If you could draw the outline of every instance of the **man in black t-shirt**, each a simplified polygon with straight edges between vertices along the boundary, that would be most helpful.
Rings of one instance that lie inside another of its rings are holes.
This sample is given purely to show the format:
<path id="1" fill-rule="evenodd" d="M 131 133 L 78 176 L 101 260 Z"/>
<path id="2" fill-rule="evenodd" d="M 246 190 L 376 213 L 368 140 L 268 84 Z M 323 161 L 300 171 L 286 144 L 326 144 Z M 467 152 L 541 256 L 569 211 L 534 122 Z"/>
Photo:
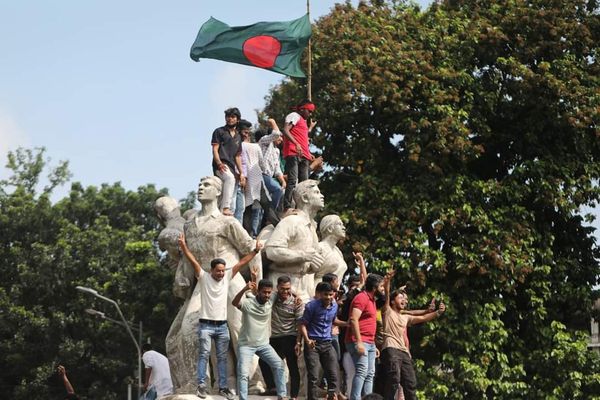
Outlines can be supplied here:
<path id="1" fill-rule="evenodd" d="M 241 116 L 239 109 L 234 107 L 225 110 L 225 126 L 217 128 L 213 133 L 211 142 L 213 153 L 213 173 L 223 181 L 222 195 L 219 207 L 224 215 L 233 215 L 232 209 L 235 210 L 234 194 L 236 190 L 236 182 L 243 188 L 245 185 L 245 178 L 242 173 L 241 156 L 241 136 L 237 130 L 237 126 Z M 236 180 L 236 167 L 239 174 Z"/>

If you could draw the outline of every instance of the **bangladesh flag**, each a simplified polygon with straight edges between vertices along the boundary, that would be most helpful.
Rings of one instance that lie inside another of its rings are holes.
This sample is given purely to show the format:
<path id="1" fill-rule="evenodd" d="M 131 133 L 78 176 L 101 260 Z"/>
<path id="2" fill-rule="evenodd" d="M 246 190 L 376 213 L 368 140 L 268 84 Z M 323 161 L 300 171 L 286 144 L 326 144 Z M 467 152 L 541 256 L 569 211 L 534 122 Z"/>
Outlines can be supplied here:
<path id="1" fill-rule="evenodd" d="M 311 35 L 311 26 L 308 14 L 296 20 L 284 22 L 261 22 L 251 25 L 239 27 L 232 27 L 212 17 L 202 25 L 196 39 L 191 48 L 190 55 L 193 60 L 197 61 L 201 58 L 209 58 L 253 66 L 270 70 L 290 76 L 302 78 L 306 76 L 300 67 L 300 59 L 303 50 L 306 46 Z"/>

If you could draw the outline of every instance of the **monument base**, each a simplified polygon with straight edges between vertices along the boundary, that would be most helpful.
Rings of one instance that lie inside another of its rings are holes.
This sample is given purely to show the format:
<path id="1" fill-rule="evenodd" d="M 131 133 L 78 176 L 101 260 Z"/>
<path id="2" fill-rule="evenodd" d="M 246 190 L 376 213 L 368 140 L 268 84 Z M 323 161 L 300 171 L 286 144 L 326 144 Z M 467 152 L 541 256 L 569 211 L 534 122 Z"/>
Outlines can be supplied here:
<path id="1" fill-rule="evenodd" d="M 200 398 L 195 395 L 191 394 L 176 394 L 174 395 L 170 395 L 162 397 L 157 400 L 200 400 Z M 269 396 L 249 395 L 247 400 L 277 400 L 277 396 Z M 207 395 L 206 400 L 225 400 L 225 398 L 221 396 L 217 395 Z"/>

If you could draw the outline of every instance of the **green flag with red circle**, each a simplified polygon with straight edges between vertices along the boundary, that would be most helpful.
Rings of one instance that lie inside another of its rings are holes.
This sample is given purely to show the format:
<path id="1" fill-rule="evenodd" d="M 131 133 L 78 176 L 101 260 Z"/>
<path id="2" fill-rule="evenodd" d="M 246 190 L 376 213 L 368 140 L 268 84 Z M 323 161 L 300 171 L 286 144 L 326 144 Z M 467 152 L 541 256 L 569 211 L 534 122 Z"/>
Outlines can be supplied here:
<path id="1" fill-rule="evenodd" d="M 300 65 L 302 52 L 308 43 L 311 35 L 311 27 L 308 13 L 299 19 L 283 22 L 261 22 L 246 26 L 232 27 L 212 17 L 202 25 L 190 52 L 190 57 L 196 62 L 201 58 L 207 58 L 220 60 L 263 68 L 289 76 L 302 78 L 306 77 Z"/>

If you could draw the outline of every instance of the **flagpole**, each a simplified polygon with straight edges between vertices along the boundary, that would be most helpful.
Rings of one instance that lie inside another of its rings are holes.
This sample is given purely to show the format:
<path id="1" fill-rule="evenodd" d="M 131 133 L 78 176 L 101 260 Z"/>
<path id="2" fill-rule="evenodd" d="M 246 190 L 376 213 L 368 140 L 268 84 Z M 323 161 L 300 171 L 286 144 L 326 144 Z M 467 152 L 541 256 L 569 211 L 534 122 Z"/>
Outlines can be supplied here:
<path id="1" fill-rule="evenodd" d="M 312 72 L 311 63 L 312 59 L 311 44 L 311 39 L 309 39 L 308 44 L 308 55 L 307 78 L 307 99 L 312 102 Z M 306 0 L 307 9 L 307 13 L 310 24 L 310 0 Z M 311 29 L 312 31 L 312 26 Z"/>

